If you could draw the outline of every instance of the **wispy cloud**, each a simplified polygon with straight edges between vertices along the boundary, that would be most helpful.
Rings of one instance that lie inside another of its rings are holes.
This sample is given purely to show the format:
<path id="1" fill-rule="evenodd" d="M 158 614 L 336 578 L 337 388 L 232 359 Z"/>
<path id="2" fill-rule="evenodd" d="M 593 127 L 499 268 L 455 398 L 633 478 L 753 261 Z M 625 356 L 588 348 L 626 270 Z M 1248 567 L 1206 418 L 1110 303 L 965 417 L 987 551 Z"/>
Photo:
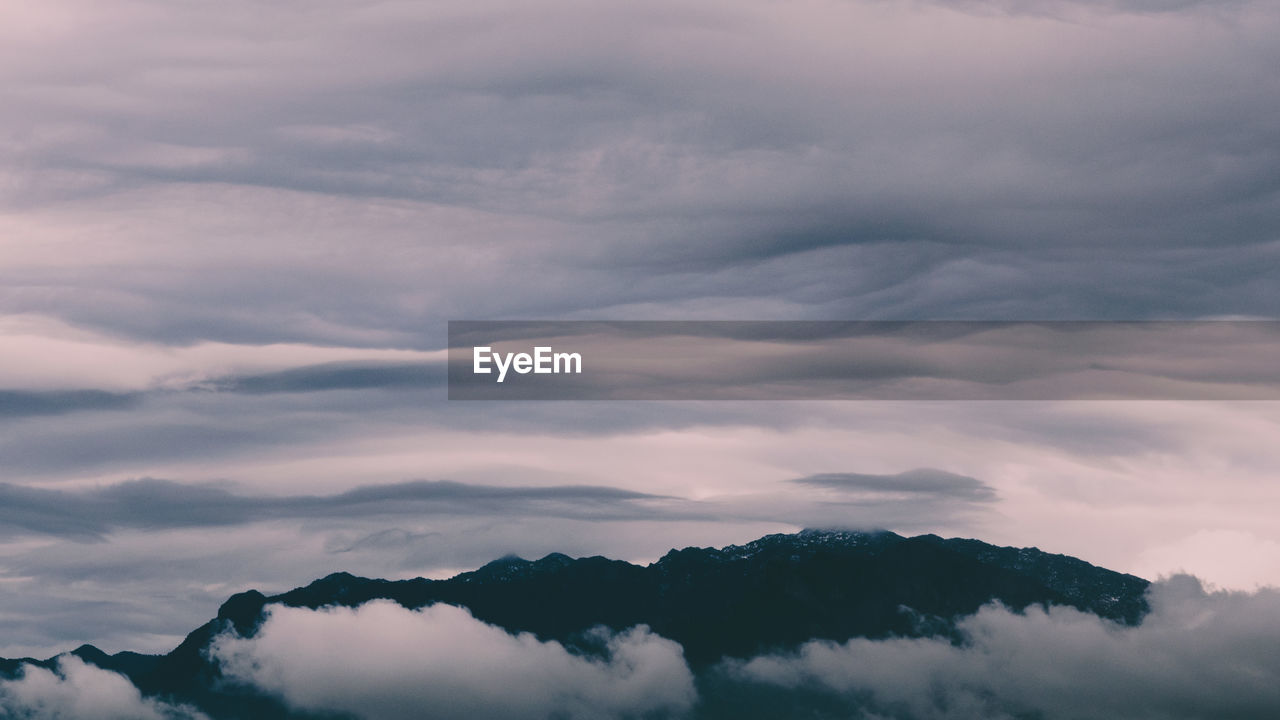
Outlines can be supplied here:
<path id="1" fill-rule="evenodd" d="M 505 487 L 473 485 L 447 481 L 416 481 L 360 487 L 330 496 L 251 496 L 208 485 L 191 485 L 156 479 L 140 479 L 89 490 L 55 490 L 0 484 L 0 531 L 46 534 L 77 540 L 101 540 L 111 532 L 124 529 L 164 529 L 226 526 L 281 519 L 380 517 L 441 515 L 546 516 L 585 519 L 633 519 L 661 517 L 661 510 L 645 505 L 672 499 L 605 486 Z"/>
<path id="2" fill-rule="evenodd" d="M 44 415 L 56 415 L 81 411 L 114 410 L 124 410 L 136 407 L 142 398 L 140 393 L 114 393 L 97 390 L 41 391 L 22 391 L 0 390 L 0 418 L 17 418 Z"/>
<path id="3" fill-rule="evenodd" d="M 1272 36 L 1280 19 L 1269 3 L 1130 0 L 933 3 L 710 3 L 694 11 L 676 2 L 583 7 L 574 2 L 478 8 L 459 2 L 390 9 L 358 2 L 332 8 L 291 7 L 288 17 L 261 18 L 256 7 L 234 2 L 218 14 L 128 2 L 112 10 L 113 36 L 96 33 L 100 8 L 69 0 L 64 13 L 16 13 L 0 45 L 32 61 L 5 64 L 3 106 L 24 111 L 1 115 L 9 191 L 0 237 L 24 238 L 0 267 L 7 289 L 0 310 L 45 314 L 126 337 L 175 344 L 209 340 L 440 348 L 432 324 L 465 316 L 1115 318 L 1275 314 L 1276 292 L 1263 269 L 1275 263 L 1275 114 Z M 247 27 L 276 21 L 299 33 L 289 45 L 246 42 Z M 900 37 L 928 37 L 929 53 L 910 51 Z M 99 241 L 68 255 L 66 245 L 88 235 Z"/>
<path id="4" fill-rule="evenodd" d="M 936 469 L 922 468 L 895 474 L 885 475 L 850 473 L 822 473 L 791 480 L 795 483 L 831 489 L 852 494 L 873 494 L 925 496 L 969 502 L 992 502 L 998 498 L 995 490 L 978 479 Z"/>

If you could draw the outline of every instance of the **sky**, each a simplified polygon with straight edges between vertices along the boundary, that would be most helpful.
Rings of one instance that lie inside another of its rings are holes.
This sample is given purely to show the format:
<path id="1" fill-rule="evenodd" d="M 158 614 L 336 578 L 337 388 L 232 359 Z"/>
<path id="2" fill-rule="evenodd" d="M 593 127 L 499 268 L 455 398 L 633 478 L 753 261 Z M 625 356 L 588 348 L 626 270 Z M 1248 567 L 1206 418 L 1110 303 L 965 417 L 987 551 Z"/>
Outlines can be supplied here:
<path id="1" fill-rule="evenodd" d="M 285 591 L 336 570 L 381 577 L 446 576 L 509 553 L 598 555 L 649 563 L 674 546 L 729 544 L 812 526 L 879 527 L 1038 547 L 1153 579 L 1186 570 L 1223 589 L 1280 584 L 1280 404 L 1268 401 L 1018 402 L 448 402 L 443 387 L 447 320 L 1025 320 L 1280 319 L 1280 44 L 1280 7 L 1260 0 L 844 0 L 665 2 L 162 2 L 0 1 L 0 657 L 46 656 L 90 642 L 106 650 L 167 651 L 237 590 Z"/>

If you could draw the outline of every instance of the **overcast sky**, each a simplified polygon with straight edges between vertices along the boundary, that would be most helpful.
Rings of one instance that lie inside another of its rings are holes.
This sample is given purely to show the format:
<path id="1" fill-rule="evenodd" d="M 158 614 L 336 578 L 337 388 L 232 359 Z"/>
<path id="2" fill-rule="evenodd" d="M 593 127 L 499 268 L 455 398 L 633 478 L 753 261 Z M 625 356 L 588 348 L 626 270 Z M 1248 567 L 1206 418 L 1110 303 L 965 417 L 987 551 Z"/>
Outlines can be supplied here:
<path id="1" fill-rule="evenodd" d="M 883 527 L 1037 546 L 1152 578 L 1184 568 L 1226 588 L 1280 583 L 1280 404 L 1271 402 L 738 402 L 448 403 L 442 382 L 448 319 L 1136 320 L 1280 317 L 1280 6 L 1260 0 L 919 0 L 640 2 L 113 2 L 0 2 L 0 656 L 46 655 L 90 641 L 108 650 L 166 651 L 236 590 L 283 591 L 338 569 L 371 576 L 447 575 L 511 552 L 534 557 L 553 551 L 651 561 L 671 547 L 730 543 L 809 526 Z"/>

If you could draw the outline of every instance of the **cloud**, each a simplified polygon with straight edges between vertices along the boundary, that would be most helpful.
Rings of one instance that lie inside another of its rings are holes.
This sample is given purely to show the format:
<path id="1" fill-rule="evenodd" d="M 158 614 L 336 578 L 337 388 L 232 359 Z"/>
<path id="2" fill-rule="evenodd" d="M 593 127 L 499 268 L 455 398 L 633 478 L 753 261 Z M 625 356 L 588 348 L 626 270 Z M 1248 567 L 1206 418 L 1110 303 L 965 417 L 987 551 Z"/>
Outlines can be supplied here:
<path id="1" fill-rule="evenodd" d="M 399 720 L 429 716 L 443 720 L 484 717 L 602 719 L 632 717 L 668 717 L 685 714 L 695 701 L 693 678 L 679 645 L 639 627 L 618 635 L 599 636 L 604 648 L 599 658 L 574 654 L 557 642 L 543 642 L 526 633 L 515 635 L 475 619 L 465 609 L 439 604 L 412 611 L 388 601 L 374 601 L 356 608 L 307 609 L 270 606 L 262 626 L 251 639 L 226 634 L 215 641 L 210 652 L 230 677 L 280 695 L 299 709 L 350 713 L 365 720 Z"/>
<path id="2" fill-rule="evenodd" d="M 57 318 L 31 315 L 0 316 L 0 336 L 5 340 L 0 350 L 0 390 L 23 391 L 54 396 L 60 392 L 69 397 L 94 391 L 124 397 L 150 390 L 179 390 L 197 387 L 255 392 L 290 391 L 313 384 L 316 389 L 382 386 L 390 378 L 399 383 L 428 381 L 434 364 L 443 360 L 443 354 L 400 349 L 276 342 L 241 344 L 221 342 L 195 342 L 187 344 L 168 344 L 132 341 L 108 334 L 74 327 Z"/>
<path id="3" fill-rule="evenodd" d="M 1030 609 L 1021 614 L 991 605 L 959 623 L 963 642 L 957 645 L 942 639 L 851 640 L 844 644 L 812 641 L 795 653 L 764 656 L 724 666 L 724 671 L 738 680 L 838 702 L 846 713 L 899 720 L 959 720 L 1036 717 L 1052 720 L 1103 720 L 1144 717 L 1176 720 L 1212 717 L 1249 719 L 1275 716 L 1280 702 L 1280 590 L 1266 589 L 1251 593 L 1206 592 L 1194 577 L 1177 576 L 1155 583 L 1150 592 L 1151 612 L 1138 627 L 1122 627 L 1070 608 Z"/>
<path id="4" fill-rule="evenodd" d="M 136 407 L 141 398 L 137 393 L 114 393 L 92 390 L 68 391 L 47 391 L 41 392 L 0 390 L 0 419 L 38 415 L 55 415 L 87 410 L 124 410 Z"/>
<path id="5" fill-rule="evenodd" d="M 301 3 L 265 18 L 254 5 L 233 1 L 220 14 L 127 1 L 109 16 L 116 33 L 101 36 L 102 11 L 89 3 L 67 0 L 58 11 L 16 13 L 0 40 L 6 52 L 31 61 L 3 63 L 3 106 L 25 108 L 0 119 L 0 158 L 23 171 L 0 181 L 9 189 L 0 237 L 22 238 L 6 248 L 0 311 L 41 313 L 117 335 L 174 344 L 209 340 L 440 347 L 436 323 L 458 317 L 670 316 L 695 317 L 1134 317 L 1274 313 L 1276 292 L 1265 271 L 1276 259 L 1274 43 L 1278 15 L 1268 3 L 1010 0 L 958 3 L 805 2 L 633 3 L 600 6 L 557 0 L 538 9 L 446 2 L 418 7 L 355 2 L 322 11 Z M 252 42 L 253 27 L 279 27 L 290 43 Z M 1064 6 L 1085 16 L 1055 20 Z"/>
<path id="6" fill-rule="evenodd" d="M 57 658 L 53 670 L 27 663 L 20 667 L 17 677 L 10 679 L 0 679 L 0 715 L 6 718 L 41 720 L 207 720 L 206 716 L 189 707 L 143 697 L 138 689 L 124 676 L 86 663 L 74 655 L 63 655 Z"/>
<path id="7" fill-rule="evenodd" d="M 221 378 L 211 382 L 212 388 L 218 391 L 254 394 L 315 392 L 331 390 L 352 390 L 422 388 L 440 386 L 444 381 L 444 368 L 442 363 L 419 363 L 413 364 L 367 363 L 333 363 L 307 366 L 263 374 Z"/>
<path id="8" fill-rule="evenodd" d="M 880 720 L 1012 720 L 1031 716 L 1048 720 L 1109 720 L 1116 717 L 1197 720 L 1208 717 L 1244 720 L 1273 717 L 1280 704 L 1280 588 L 1241 592 L 1207 591 L 1196 578 L 1175 575 L 1151 587 L 1151 611 L 1138 626 L 1121 626 L 1069 608 L 1031 608 L 1020 614 L 993 604 L 960 621 L 958 644 L 946 639 L 854 639 L 844 643 L 810 641 L 797 650 L 720 663 L 695 679 L 678 644 L 639 627 L 617 634 L 593 630 L 576 650 L 477 621 L 466 609 L 440 604 L 413 611 L 382 599 L 354 608 L 313 609 L 268 606 L 264 622 L 251 638 L 227 632 L 216 639 L 209 652 L 230 679 L 279 696 L 297 710 L 349 714 L 364 720 L 395 720 L 414 717 L 605 718 L 663 717 L 874 718 Z M 63 655 L 53 671 L 27 664 L 16 679 L 0 680 L 0 709 L 12 716 L 76 720 L 200 718 L 190 709 L 143 698 L 125 678 Z"/>
<path id="9" fill-rule="evenodd" d="M 343 536 L 335 536 L 328 539 L 325 544 L 326 553 L 342 554 L 365 550 L 384 551 L 425 545 L 429 541 L 438 541 L 443 539 L 443 534 L 438 532 L 416 533 L 399 528 L 392 528 L 363 535 L 354 539 Z"/>
<path id="10" fill-rule="evenodd" d="M 1174 13 L 1184 13 L 1208 10 L 1233 10 L 1250 0 L 958 0 L 950 5 L 962 11 L 981 13 L 1001 13 L 1061 17 L 1078 17 L 1089 12 L 1145 14 Z"/>
<path id="11" fill-rule="evenodd" d="M 1279 323 L 1254 321 L 1005 323 L 959 322 L 676 322 L 450 323 L 449 391 L 450 399 L 884 399 L 889 400 L 1280 399 L 1280 388 L 1272 361 L 1280 338 Z M 492 345 L 492 357 L 530 351 L 536 345 L 580 353 L 587 369 L 582 374 L 510 375 L 498 384 L 495 374 L 473 373 L 473 346 Z"/>
<path id="12" fill-rule="evenodd" d="M 1131 555 L 1208 527 L 1243 530 L 1275 543 L 1275 417 L 1263 404 L 1228 411 L 1208 404 L 1108 407 L 843 404 L 531 404 L 518 408 L 427 402 L 414 370 L 442 346 L 446 318 L 808 319 L 1039 319 L 1273 316 L 1280 305 L 1277 177 L 1279 18 L 1276 3 L 1131 0 L 944 2 L 767 1 L 472 3 L 166 3 L 59 0 L 7 12 L 0 33 L 0 367 L 3 479 L 14 486 L 109 482 L 125 477 L 230 478 L 256 488 L 222 495 L 158 488 L 154 506 L 105 491 L 5 492 L 5 582 L 44 583 L 23 598 L 30 612 L 5 621 L 5 638 L 49 627 L 48 644 L 82 640 L 79 622 L 116 623 L 104 612 L 50 611 L 49 595 L 114 598 L 146 616 L 204 618 L 225 586 L 282 581 L 334 559 L 290 527 L 243 526 L 271 512 L 245 506 L 273 495 L 279 517 L 354 514 L 342 560 L 380 568 L 372 547 L 397 543 L 371 512 L 396 500 L 326 506 L 318 501 L 350 488 L 421 476 L 501 483 L 603 484 L 700 499 L 740 493 L 760 498 L 750 517 L 777 517 L 786 497 L 840 491 L 778 482 L 841 468 L 887 474 L 928 464 L 979 478 L 1000 491 L 1000 522 L 951 528 L 1004 543 L 1040 544 L 1129 571 Z M 626 558 L 657 557 L 668 544 L 739 541 L 762 529 L 734 507 L 696 527 L 499 518 L 396 520 L 410 539 L 443 529 L 460 567 L 491 551 L 608 550 Z M 941 497 L 870 518 L 939 532 Z M 137 513 L 155 511 L 156 522 L 203 529 L 149 534 Z M 239 392 L 151 392 L 194 384 Z M 173 587 L 194 588 L 200 603 L 172 601 Z M 559 502 L 487 498 L 493 508 Z"/>
<path id="13" fill-rule="evenodd" d="M 519 518 L 593 522 L 724 523 L 776 523 L 798 528 L 803 526 L 917 529 L 968 517 L 996 499 L 995 490 L 974 478 L 938 470 L 922 469 L 893 474 L 824 473 L 789 481 L 827 491 L 804 494 L 776 488 L 707 494 L 697 499 L 632 490 L 608 485 L 567 484 L 514 486 L 427 480 L 362 485 L 330 495 L 252 495 L 215 484 L 191 484 L 148 478 L 83 489 L 65 490 L 0 483 L 0 536 L 49 535 L 77 542 L 98 542 L 119 531 L 158 531 L 236 526 L 277 521 L 324 521 L 370 528 L 394 518 L 436 522 L 469 517 L 512 521 Z M 334 540 L 329 552 L 398 548 L 408 551 L 431 535 L 384 527 L 363 532 L 363 538 Z"/>
<path id="14" fill-rule="evenodd" d="M 995 490 L 981 481 L 971 477 L 934 469 L 922 468 L 889 475 L 850 473 L 822 473 L 791 480 L 795 483 L 827 488 L 844 492 L 917 496 L 926 496 L 970 502 L 993 502 L 997 497 Z"/>
<path id="15" fill-rule="evenodd" d="M 112 531 L 123 529 L 163 529 L 224 526 L 291 518 L 335 518 L 437 515 L 532 515 L 587 519 L 632 519 L 661 517 L 660 508 L 648 505 L 675 499 L 604 486 L 499 487 L 444 481 L 417 481 L 363 486 L 329 496 L 302 495 L 279 497 L 241 495 L 223 488 L 206 485 L 190 485 L 157 479 L 141 479 L 80 491 L 55 490 L 0 483 L 0 531 L 48 534 L 76 540 L 99 540 Z"/>
<path id="16" fill-rule="evenodd" d="M 673 546 L 729 544 L 806 527 L 859 527 L 977 538 L 1001 545 L 1036 546 L 1151 579 L 1182 568 L 1239 588 L 1280 581 L 1269 554 L 1253 553 L 1249 562 L 1214 560 L 1211 553 L 1144 555 L 1205 529 L 1247 531 L 1261 543 L 1275 543 L 1275 437 L 1280 421 L 1275 403 L 528 403 L 496 409 L 483 403 L 436 403 L 405 411 L 345 406 L 347 392 L 258 395 L 210 393 L 172 414 L 95 413 L 27 419 L 0 438 L 13 486 L 23 485 L 24 454 L 38 450 L 61 463 L 59 474 L 38 478 L 43 497 L 6 496 L 3 559 L 5 581 L 22 599 L 0 623 L 14 654 L 46 656 L 90 641 L 105 648 L 160 650 L 211 615 L 225 595 L 251 587 L 281 591 L 338 570 L 377 576 L 449 575 L 511 552 L 532 558 L 555 552 L 650 562 Z M 637 513 L 628 520 L 586 519 L 569 521 L 555 510 L 575 503 L 487 498 L 483 513 L 443 503 L 369 503 L 344 512 L 332 507 L 273 520 L 254 507 L 235 521 L 238 506 L 261 499 L 331 498 L 349 489 L 427 475 L 481 486 L 607 486 L 691 500 L 616 500 L 612 509 Z M 961 503 L 947 496 L 849 493 L 786 481 L 833 471 L 888 475 L 924 465 L 979 479 L 999 492 L 998 503 Z M 122 497 L 110 502 L 89 492 L 114 487 L 130 468 L 190 479 L 231 478 L 206 511 L 199 493 L 188 494 L 190 509 L 158 492 L 156 517 L 170 523 L 223 523 L 168 530 L 121 516 Z M 436 532 L 444 535 L 396 545 L 394 533 L 368 545 L 358 540 L 398 527 L 413 537 Z M 246 431 L 246 444 L 230 452 L 217 446 L 223 427 Z M 297 430 L 318 418 L 330 424 L 328 436 L 298 436 Z M 16 512 L 59 536 L 9 524 Z M 98 449 L 129 454 L 111 464 L 95 454 Z M 113 606 L 84 607 L 87 599 L 112 599 Z M 198 415 L 211 425 L 182 428 Z M 180 587 L 182 602 L 167 600 Z"/>

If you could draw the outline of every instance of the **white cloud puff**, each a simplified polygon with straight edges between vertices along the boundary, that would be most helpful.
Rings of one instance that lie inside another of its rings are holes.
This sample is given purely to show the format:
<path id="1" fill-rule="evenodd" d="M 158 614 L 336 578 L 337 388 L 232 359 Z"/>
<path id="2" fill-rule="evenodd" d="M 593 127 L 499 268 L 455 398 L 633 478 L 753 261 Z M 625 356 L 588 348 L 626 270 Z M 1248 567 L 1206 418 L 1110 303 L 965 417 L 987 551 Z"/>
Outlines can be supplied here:
<path id="1" fill-rule="evenodd" d="M 966 641 L 958 646 L 939 639 L 851 640 L 844 644 L 822 641 L 807 642 L 796 654 L 764 656 L 725 668 L 736 680 L 842 696 L 855 714 L 904 720 L 957 720 L 1037 717 L 1046 720 L 1253 718 L 1280 717 L 1280 590 L 1266 589 L 1253 593 L 1208 592 L 1191 576 L 1176 576 L 1152 586 L 1150 615 L 1138 627 L 1124 627 L 1069 608 L 1031 609 L 1022 614 L 992 605 L 960 623 Z"/>
<path id="2" fill-rule="evenodd" d="M 356 608 L 307 609 L 271 606 L 258 633 L 252 639 L 224 634 L 210 650 L 228 675 L 278 694 L 297 709 L 348 712 L 366 720 L 497 717 L 510 718 L 603 718 L 679 716 L 688 711 L 696 698 L 693 679 L 680 646 L 641 627 L 609 638 L 604 658 L 590 658 L 573 654 L 557 642 L 543 642 L 527 632 L 516 635 L 473 618 L 466 609 L 440 604 L 412 611 L 389 601 L 373 601 Z"/>
<path id="3" fill-rule="evenodd" d="M 30 664 L 24 665 L 16 678 L 0 680 L 0 717 L 17 719 L 62 720 L 203 720 L 207 717 L 187 707 L 174 705 L 143 697 L 140 692 L 125 676 L 90 665 L 73 655 L 62 655 L 53 670 Z"/>

